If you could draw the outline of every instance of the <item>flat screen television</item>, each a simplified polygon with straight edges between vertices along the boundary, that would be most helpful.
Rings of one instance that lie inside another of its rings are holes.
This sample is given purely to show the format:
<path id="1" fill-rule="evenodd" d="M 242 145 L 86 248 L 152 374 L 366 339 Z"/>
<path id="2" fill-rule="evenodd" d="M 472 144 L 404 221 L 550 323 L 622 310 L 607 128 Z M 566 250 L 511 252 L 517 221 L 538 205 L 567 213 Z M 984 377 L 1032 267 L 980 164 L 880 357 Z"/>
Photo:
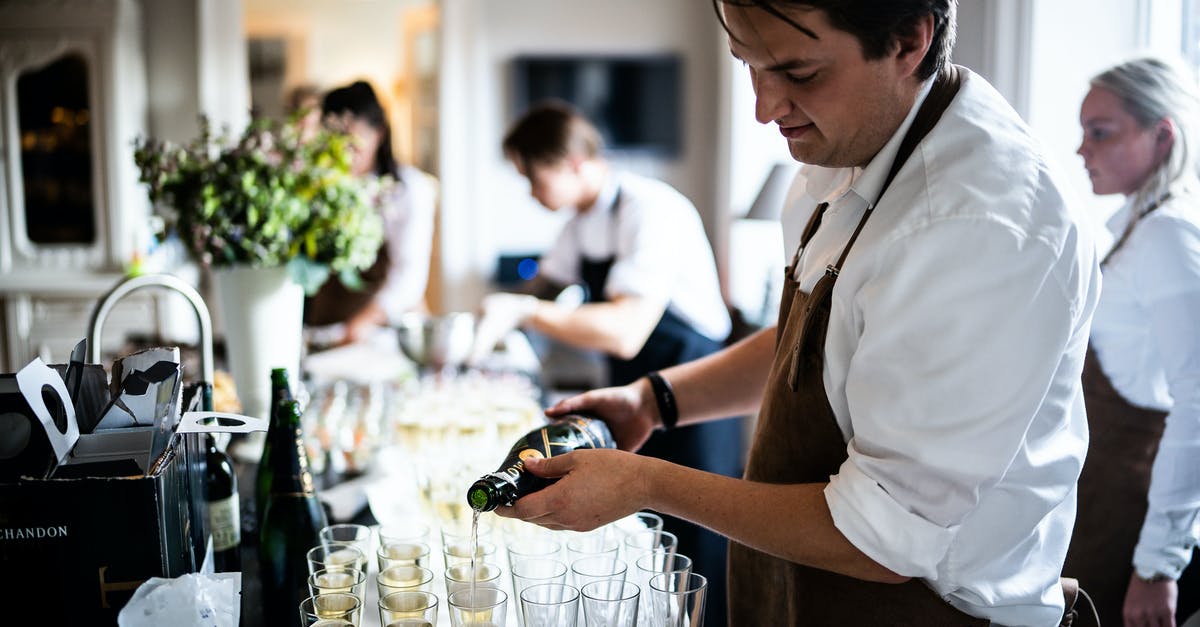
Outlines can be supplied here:
<path id="1" fill-rule="evenodd" d="M 611 151 L 641 153 L 665 157 L 677 157 L 682 149 L 682 106 L 681 61 L 678 55 L 609 56 L 601 55 L 540 55 L 516 57 L 513 62 L 513 106 L 510 119 L 516 119 L 530 106 L 546 99 L 561 99 L 576 107 L 595 124 L 603 137 L 607 148 Z"/>

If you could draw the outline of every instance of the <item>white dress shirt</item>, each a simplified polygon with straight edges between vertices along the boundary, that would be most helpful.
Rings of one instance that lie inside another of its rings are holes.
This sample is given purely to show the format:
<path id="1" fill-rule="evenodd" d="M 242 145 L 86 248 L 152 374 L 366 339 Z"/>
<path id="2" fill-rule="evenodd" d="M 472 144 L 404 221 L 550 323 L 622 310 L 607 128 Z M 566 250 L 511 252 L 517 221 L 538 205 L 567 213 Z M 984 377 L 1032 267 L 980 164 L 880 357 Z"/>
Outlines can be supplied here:
<path id="1" fill-rule="evenodd" d="M 1189 560 L 1200 533 L 1200 324 L 1195 313 L 1200 311 L 1200 195 L 1177 191 L 1172 198 L 1140 221 L 1125 242 L 1104 267 L 1104 286 L 1093 324 L 1091 339 L 1102 369 L 1120 395 L 1133 405 L 1170 412 L 1152 470 L 1148 511 L 1134 556 L 1134 566 L 1143 577 L 1159 573 L 1177 578 Z M 1131 215 L 1128 205 L 1115 214 L 1108 224 L 1116 236 L 1124 231 Z"/>
<path id="2" fill-rule="evenodd" d="M 382 209 L 386 245 L 389 256 L 389 265 L 385 282 L 376 296 L 391 323 L 398 323 L 403 314 L 414 309 L 422 303 L 429 276 L 437 196 L 436 186 L 431 176 L 412 166 L 401 166 L 401 181 L 385 200 Z"/>
<path id="3" fill-rule="evenodd" d="M 668 308 L 696 331 L 716 341 L 723 341 L 731 330 L 731 323 L 721 295 L 714 257 L 697 210 L 687 198 L 666 183 L 628 173 L 621 173 L 609 177 L 593 206 L 573 216 L 564 226 L 550 251 L 540 260 L 539 273 L 554 282 L 566 284 L 581 281 L 579 263 L 581 254 L 595 261 L 616 255 L 604 289 L 607 300 L 623 295 L 664 299 Z M 620 196 L 615 221 L 611 211 L 619 186 Z"/>
<path id="4" fill-rule="evenodd" d="M 1067 186 L 1015 112 L 981 76 L 966 72 L 958 95 L 894 180 L 851 251 L 834 288 L 825 351 L 824 384 L 850 455 L 824 491 L 836 527 L 861 551 L 896 573 L 919 578 L 958 609 L 1003 625 L 1057 625 L 1064 607 L 1059 578 L 1075 517 L 1076 483 L 1086 451 L 1087 426 L 1080 381 L 1091 316 L 1099 295 L 1098 261 L 1092 236 L 1066 192 Z M 869 165 L 861 169 L 801 168 L 783 216 L 785 248 L 790 256 L 816 203 L 831 201 L 821 226 L 802 255 L 797 274 L 802 289 L 809 292 L 828 266 L 836 261 L 866 207 L 877 195 L 902 138 L 929 89 L 929 83 L 905 122 Z"/>

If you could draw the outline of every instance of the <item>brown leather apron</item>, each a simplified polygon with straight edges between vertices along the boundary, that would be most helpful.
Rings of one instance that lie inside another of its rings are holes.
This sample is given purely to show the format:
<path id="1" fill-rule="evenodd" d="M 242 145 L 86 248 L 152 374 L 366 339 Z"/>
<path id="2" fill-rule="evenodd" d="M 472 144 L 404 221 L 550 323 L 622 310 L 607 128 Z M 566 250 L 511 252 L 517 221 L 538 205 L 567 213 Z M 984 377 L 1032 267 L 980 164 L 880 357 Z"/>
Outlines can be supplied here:
<path id="1" fill-rule="evenodd" d="M 816 232 L 827 203 L 815 209 L 791 264 L 787 268 L 777 330 L 775 358 L 768 379 L 745 476 L 749 480 L 788 484 L 826 482 L 847 458 L 846 444 L 829 402 L 823 383 L 825 337 L 830 316 L 832 288 L 849 252 L 873 210 L 869 206 L 838 260 L 806 295 L 792 278 L 802 249 Z M 972 617 L 949 605 L 919 579 L 896 585 L 870 582 L 790 562 L 731 541 L 729 562 L 730 624 L 741 626 L 786 625 L 923 626 L 987 626 L 989 621 Z M 960 69 L 950 66 L 937 79 L 903 141 L 880 196 L 921 139 L 933 127 L 958 90 Z"/>
<path id="2" fill-rule="evenodd" d="M 1102 369 L 1094 350 L 1089 347 L 1082 375 L 1084 396 L 1089 428 L 1089 447 L 1078 485 L 1078 513 L 1063 573 L 1077 578 L 1093 600 L 1103 625 L 1121 625 L 1124 599 L 1133 571 L 1133 555 L 1147 511 L 1152 466 L 1164 429 L 1167 412 L 1133 406 L 1121 396 Z M 1128 230 L 1100 265 L 1104 267 L 1128 236 Z M 1156 203 L 1146 213 L 1158 207 Z"/>
<path id="3" fill-rule="evenodd" d="M 346 322 L 367 307 L 386 282 L 390 262 L 386 240 L 380 247 L 374 262 L 369 268 L 359 274 L 363 283 L 361 289 L 353 289 L 344 285 L 335 273 L 312 296 L 305 299 L 304 320 L 305 325 L 320 326 Z"/>

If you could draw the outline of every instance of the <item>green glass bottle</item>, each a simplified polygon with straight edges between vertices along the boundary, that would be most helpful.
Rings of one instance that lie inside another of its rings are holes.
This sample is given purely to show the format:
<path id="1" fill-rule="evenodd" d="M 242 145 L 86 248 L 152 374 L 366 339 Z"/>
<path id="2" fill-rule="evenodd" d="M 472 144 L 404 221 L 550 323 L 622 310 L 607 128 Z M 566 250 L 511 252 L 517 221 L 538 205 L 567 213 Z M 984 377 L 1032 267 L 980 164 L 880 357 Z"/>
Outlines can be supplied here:
<path id="1" fill-rule="evenodd" d="M 320 544 L 319 530 L 328 524 L 325 511 L 317 496 L 304 445 L 300 409 L 295 400 L 282 400 L 276 408 L 281 419 L 281 428 L 272 432 L 273 454 L 266 472 L 271 475 L 271 488 L 267 498 L 259 540 L 259 562 L 262 586 L 263 614 L 266 625 L 292 626 L 301 601 L 308 596 L 307 585 L 308 570 L 306 552 L 311 548 Z"/>
<path id="2" fill-rule="evenodd" d="M 274 438 L 272 434 L 282 429 L 287 430 L 286 424 L 280 424 L 283 419 L 279 414 L 281 400 L 293 400 L 288 373 L 286 368 L 276 368 L 271 370 L 271 413 L 269 420 L 268 429 L 258 467 L 255 489 L 256 522 L 261 529 L 267 498 L 271 489 L 271 474 L 265 470 L 270 467 L 270 462 Z"/>
<path id="3" fill-rule="evenodd" d="M 237 478 L 231 458 L 217 447 L 216 441 L 212 434 L 205 434 L 206 448 L 206 475 L 205 482 L 209 529 L 212 537 L 214 566 L 216 572 L 241 572 L 240 548 L 241 544 L 241 524 Z"/>
<path id="4" fill-rule="evenodd" d="M 491 511 L 500 506 L 510 506 L 521 497 L 550 485 L 554 481 L 536 477 L 524 469 L 525 460 L 532 458 L 546 458 L 579 449 L 615 448 L 615 442 L 606 424 L 601 420 L 572 414 L 559 421 L 531 431 L 515 443 L 498 470 L 482 477 L 472 484 L 467 494 L 467 501 L 471 508 L 477 511 Z"/>

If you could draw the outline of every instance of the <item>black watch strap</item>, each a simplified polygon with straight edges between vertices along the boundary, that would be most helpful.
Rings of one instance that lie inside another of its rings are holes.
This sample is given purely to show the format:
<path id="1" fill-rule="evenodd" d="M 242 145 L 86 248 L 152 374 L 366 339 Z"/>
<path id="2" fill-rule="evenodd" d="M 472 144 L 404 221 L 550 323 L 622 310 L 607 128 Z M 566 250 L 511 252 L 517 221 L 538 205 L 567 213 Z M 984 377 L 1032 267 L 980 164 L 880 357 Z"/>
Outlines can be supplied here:
<path id="1" fill-rule="evenodd" d="M 670 430 L 676 427 L 678 419 L 678 408 L 675 395 L 671 386 L 656 370 L 646 375 L 651 385 L 661 420 L 662 430 Z"/>

